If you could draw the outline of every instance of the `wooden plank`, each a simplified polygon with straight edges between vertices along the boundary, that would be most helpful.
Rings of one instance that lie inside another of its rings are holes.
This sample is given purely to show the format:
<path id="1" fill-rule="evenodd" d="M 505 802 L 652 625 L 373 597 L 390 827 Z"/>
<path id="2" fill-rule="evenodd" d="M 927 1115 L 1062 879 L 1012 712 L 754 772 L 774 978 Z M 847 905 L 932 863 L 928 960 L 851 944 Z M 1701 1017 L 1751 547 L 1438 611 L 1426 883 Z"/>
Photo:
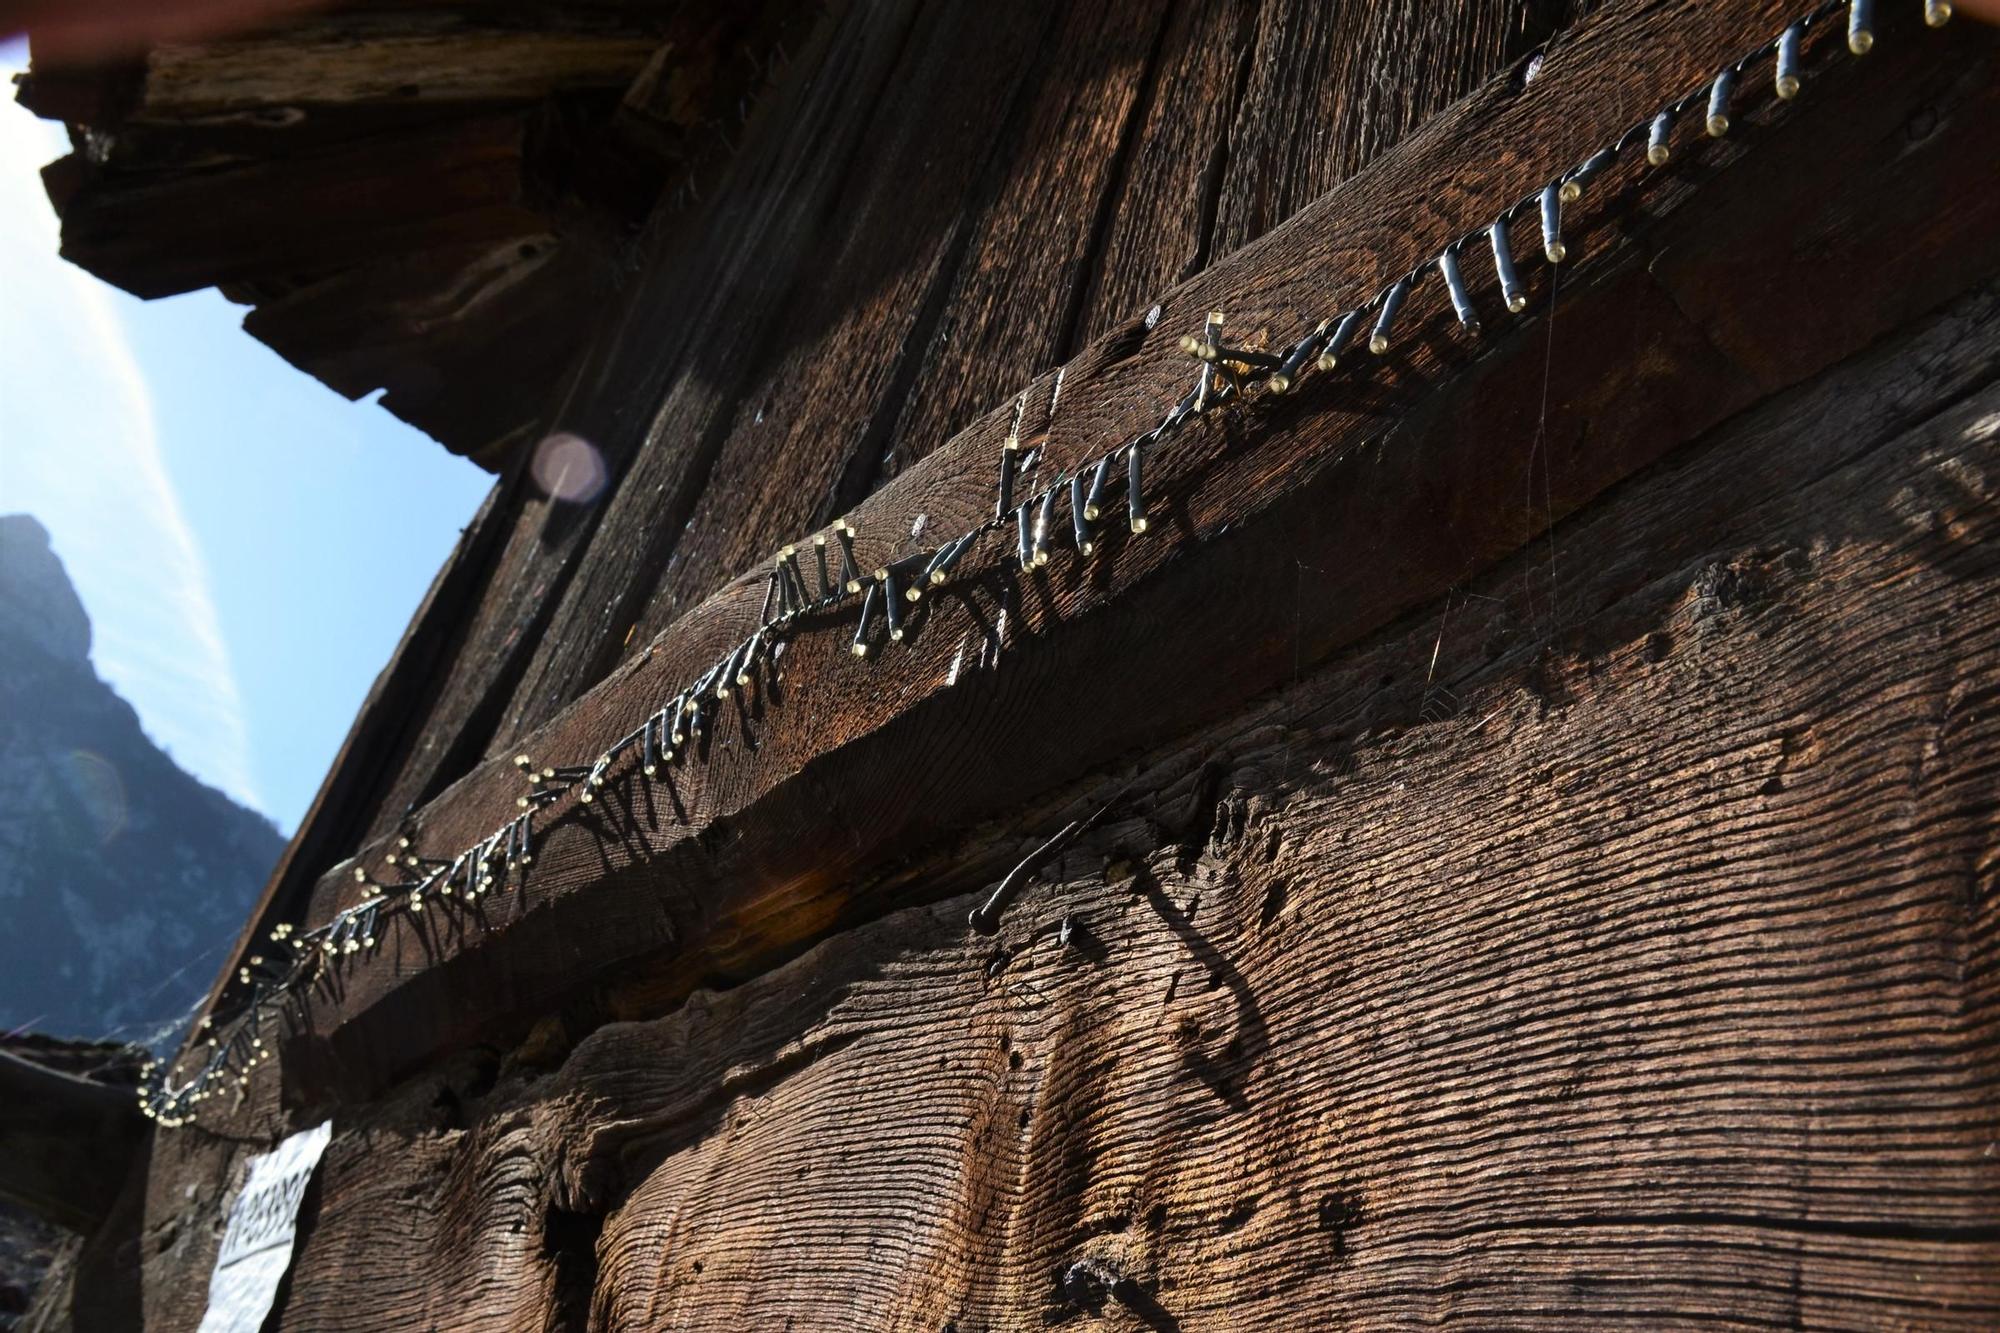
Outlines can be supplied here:
<path id="1" fill-rule="evenodd" d="M 528 103 L 558 92 L 625 87 L 654 53 L 662 38 L 653 24 L 613 21 L 557 23 L 549 15 L 531 26 L 484 24 L 468 13 L 412 11 L 369 19 L 354 15 L 299 21 L 268 33 L 195 44 L 165 44 L 148 50 L 140 94 L 129 114 L 134 121 L 179 122 L 290 108 L 344 107 L 374 102 L 398 105 Z"/>
<path id="2" fill-rule="evenodd" d="M 336 273 L 260 303 L 245 315 L 244 329 L 345 397 L 356 400 L 382 388 L 413 362 L 425 360 L 431 339 L 496 319 L 494 312 L 554 259 L 561 240 L 547 234 L 529 239 L 381 257 L 376 262 Z"/>
<path id="3" fill-rule="evenodd" d="M 912 1327 L 1027 1327 L 1077 1313 L 1059 1275 L 1086 1258 L 1136 1282 L 1139 1298 L 1105 1302 L 1115 1327 L 1279 1328 L 1433 1320 L 1595 1328 L 1728 1318 L 1751 1326 L 1985 1328 L 2000 1316 L 2000 1169 L 1990 1157 L 2000 1025 L 1993 980 L 1994 898 L 1975 889 L 1992 855 L 1994 730 L 1977 722 L 1996 697 L 1996 393 L 1989 387 L 1944 420 L 1813 478 L 1803 427 L 1837 440 L 1839 412 L 1764 416 L 1760 452 L 1732 431 L 1693 475 L 1671 475 L 1555 544 L 1593 598 L 1600 551 L 1653 574 L 1589 613 L 1546 667 L 1522 650 L 1490 669 L 1478 644 L 1541 602 L 1542 552 L 1527 552 L 1457 627 L 1446 669 L 1462 710 L 1438 723 L 1415 698 L 1438 631 L 1430 618 L 1385 652 L 1185 748 L 1185 799 L 1142 806 L 1060 866 L 989 945 L 964 933 L 965 898 L 854 933 L 746 994 L 707 996 L 645 1044 L 642 1028 L 606 1028 L 564 1073 L 605 1100 L 562 1160 L 568 1181 L 606 1180 L 596 1312 L 611 1327 L 840 1326 L 892 1308 Z M 1764 485 L 1715 544 L 1714 508 L 1748 473 Z M 1390 712 L 1376 693 L 1385 665 L 1410 680 Z M 1090 945 L 1062 949 L 1055 928 L 1068 913 Z M 1890 393 L 1920 410 L 1901 361 Z M 1706 514 L 1705 546 L 1676 530 Z M 1139 875 L 1099 869 L 1122 852 Z"/>
<path id="4" fill-rule="evenodd" d="M 674 824 L 665 792 L 546 834 L 535 879 L 482 934 L 430 919 L 342 982 L 287 1058 L 302 1087 L 364 1087 L 511 1014 L 532 1010 L 648 954 L 664 958 L 670 987 L 722 970 L 750 974 L 834 924 L 880 910 L 842 887 L 884 847 L 916 847 L 1028 798 L 1095 762 L 1185 730 L 1517 549 L 1546 524 L 1769 390 L 1771 370 L 1738 368 L 1708 344 L 1684 293 L 1645 275 L 1647 257 L 1729 234 L 1739 254 L 1790 253 L 1800 200 L 1863 222 L 1911 308 L 1945 297 L 1991 267 L 1982 250 L 1923 257 L 1888 240 L 1988 206 L 1953 182 L 1992 149 L 1987 37 L 1963 32 L 1917 45 L 1913 32 L 1862 67 L 1842 66 L 1748 160 L 1721 167 L 1692 205 L 1645 219 L 1643 241 L 1605 249 L 1610 259 L 1567 280 L 1560 313 L 1575 342 L 1563 363 L 1546 365 L 1544 328 L 1494 338 L 1482 357 L 1410 413 L 1406 396 L 1300 398 L 1260 423 L 1253 449 L 1231 427 L 1210 428 L 1161 465 L 1175 539 L 1119 544 L 1098 583 L 1068 577 L 1036 586 L 1011 607 L 1006 666 L 952 688 L 950 666 L 972 631 L 964 618 L 921 632 L 907 654 L 862 667 L 826 639 L 802 641 L 754 752 L 732 736 L 679 778 L 674 798 L 691 824 Z M 1437 244 L 1478 205 L 1444 206 L 1432 164 L 1486 162 L 1517 182 L 1541 180 L 1612 130 L 1590 75 L 1615 57 L 1624 87 L 1690 85 L 1770 17 L 1651 10 L 1606 15 L 1549 64 L 1529 95 L 1474 99 L 1274 236 L 1170 296 L 1168 309 L 1188 313 L 1233 299 L 1251 331 L 1279 313 L 1311 308 L 1329 271 L 1387 273 Z M 760 590 L 748 579 L 733 586 L 526 746 L 537 754 L 570 755 L 632 727 L 746 626 Z M 919 511 L 948 530 L 980 515 L 1004 410 L 863 505 L 857 516 L 867 561 Z M 1071 368 L 1079 442 L 1115 440 L 1145 422 L 1187 372 L 1158 346 L 1184 319 L 1146 335 L 1151 351 L 1118 337 Z M 1885 312 L 1847 303 L 1830 273 L 1811 288 L 1819 302 L 1818 339 L 1797 338 L 1786 304 L 1763 307 L 1771 349 L 1796 380 L 1878 335 Z M 465 779 L 423 815 L 425 843 L 447 849 L 483 836 L 504 816 L 518 779 L 497 763 Z M 1256 598 L 1218 599 L 1217 588 L 1253 587 L 1293 564 L 1327 572 L 1281 628 Z M 1428 385 L 1448 350 L 1438 318 L 1392 375 Z M 1528 460 L 1545 454 L 1554 466 L 1539 512 L 1495 507 L 1491 497 L 1519 495 Z M 312 915 L 318 920 L 353 892 L 343 869 L 323 880 Z M 1919 111 L 1933 131 L 1914 148 L 1893 131 Z M 1772 206 L 1767 160 L 1786 165 L 1784 207 Z M 1478 194 L 1477 172 L 1465 169 L 1446 200 Z M 1322 215 L 1362 220 L 1338 229 L 1318 224 Z"/>
<path id="5" fill-rule="evenodd" d="M 441 1327 L 1031 1328 L 1078 1318 L 1102 1293 L 1063 1277 L 1082 1261 L 1132 1282 L 1101 1307 L 1109 1327 L 1300 1328 L 1438 1321 L 1586 1328 L 1730 1321 L 1746 1326 L 1988 1328 L 2000 1315 L 2000 1165 L 1987 1150 L 2000 1117 L 2000 899 L 1983 890 L 1993 858 L 2000 734 L 1981 722 L 2000 695 L 2000 398 L 1988 350 L 2000 326 L 2000 290 L 1992 289 L 1743 416 L 1431 607 L 1239 713 L 973 833 L 906 906 L 741 986 L 699 992 L 669 1017 L 603 1025 L 575 1046 L 454 1063 L 345 1113 L 276 1328 L 294 1333 L 404 1318 Z M 1122 791 L 1120 806 L 982 939 L 963 923 L 1035 821 L 1086 813 Z M 191 1227 L 190 1252 L 149 1264 L 147 1327 L 193 1328 L 183 1273 L 214 1237 Z M 1569 589 L 1554 615 L 1546 597 L 1552 551 Z M 186 1206 L 164 1191 L 151 1218 L 164 1230 Z"/>
<path id="6" fill-rule="evenodd" d="M 1705 461 L 1557 540 L 1591 595 L 1598 553 L 1625 552 L 1654 573 L 1575 629 L 1600 645 L 1485 667 L 1479 637 L 1507 621 L 1472 609 L 1446 667 L 1464 709 L 1429 726 L 1409 687 L 1384 719 L 1375 672 L 1359 663 L 1186 749 L 1186 800 L 1141 807 L 1060 867 L 992 945 L 964 934 L 965 899 L 855 932 L 788 970 L 658 1026 L 605 1029 L 564 1073 L 604 1100 L 562 1161 L 567 1181 L 604 1180 L 596 1314 L 609 1327 L 845 1326 L 886 1308 L 912 1327 L 1024 1328 L 1081 1314 L 1060 1276 L 1086 1258 L 1135 1281 L 1136 1297 L 1104 1302 L 1112 1327 L 1299 1328 L 1438 1320 L 1531 1326 L 1989 1327 L 2000 1314 L 2000 1170 L 1986 1153 L 1995 1120 L 1994 900 L 1973 890 L 1992 854 L 1994 730 L 1976 722 L 1995 698 L 1995 393 L 1989 388 L 1946 420 L 1817 479 L 1801 465 L 1805 426 L 1837 439 L 1840 413 L 1765 417 L 1761 456 L 1732 432 Z M 1688 543 L 1676 529 L 1712 516 L 1751 470 L 1776 502 L 1738 508 L 1721 545 Z M 1539 550 L 1480 591 L 1518 621 L 1541 601 Z M 1437 628 L 1431 619 L 1370 662 L 1421 680 Z M 1092 945 L 1062 949 L 1055 928 L 1071 913 Z M 1098 870 L 1122 852 L 1140 875 Z"/>
<path id="7" fill-rule="evenodd" d="M 859 435 L 845 470 L 864 479 L 865 489 L 849 483 L 843 509 L 975 420 L 1021 385 L 1071 356 L 1077 306 L 1100 260 L 1101 230 L 1128 167 L 1129 147 L 1153 98 L 1175 7 L 1157 2 L 1068 8 L 1042 39 L 1030 76 L 1002 134 L 1010 140 L 983 186 L 985 196 L 946 283 L 936 319 L 912 331 L 912 344 L 899 348 L 907 367 L 893 397 L 877 409 L 882 423 Z M 695 578 L 739 572 L 742 561 L 770 548 L 766 538 L 726 563 L 690 558 L 674 604 L 687 604 Z M 791 523 L 795 531 L 827 516 L 811 514 Z M 655 613 L 644 625 L 656 632 L 668 622 Z"/>
<path id="8" fill-rule="evenodd" d="M 673 256 L 630 285 L 548 423 L 556 433 L 573 434 L 598 450 L 621 495 L 640 489 L 658 526 L 702 483 L 700 451 L 678 454 L 664 476 L 632 461 L 643 442 L 664 432 L 637 404 L 653 402 L 679 375 L 684 359 L 707 366 L 736 344 L 697 342 L 706 330 L 753 337 L 761 326 L 746 313 L 746 302 L 786 290 L 791 257 L 841 180 L 872 106 L 869 92 L 883 80 L 906 35 L 907 11 L 895 7 L 834 12 L 758 115 L 712 206 L 714 223 L 692 238 L 678 214 L 660 214 L 643 244 L 646 253 Z M 510 711 L 525 670 L 546 639 L 570 632 L 555 616 L 609 501 L 552 501 L 535 483 L 526 458 L 511 482 L 516 498 L 511 534 L 465 629 L 464 649 L 437 684 L 436 706 L 379 808 L 389 825 L 469 771 L 496 744 L 508 747 L 523 728 Z M 706 376 L 687 378 L 683 411 L 715 413 L 717 390 Z"/>
<path id="9" fill-rule="evenodd" d="M 612 288 L 611 267 L 583 248 L 548 234 L 501 243 L 400 256 L 339 273 L 260 303 L 246 314 L 243 327 L 298 367 L 352 399 L 382 390 L 381 405 L 451 449 L 497 473 L 514 461 L 511 450 L 539 436 L 553 389 L 564 382 L 588 339 L 596 305 Z"/>
<path id="10" fill-rule="evenodd" d="M 877 184 L 854 189 L 807 268 L 821 278 L 797 293 L 782 318 L 790 348 L 750 374 L 701 500 L 686 523 L 660 523 L 641 486 L 617 507 L 533 667 L 515 716 L 536 725 L 643 646 L 716 584 L 789 536 L 820 523 L 1075 351 L 1090 295 L 1112 263 L 1142 279 L 1146 293 L 1192 269 L 1176 245 L 1176 224 L 1201 231 L 1214 221 L 1201 184 L 1212 154 L 1207 137 L 1190 146 L 1183 132 L 1189 117 L 1218 137 L 1241 100 L 1228 38 L 1248 15 L 1138 4 L 1067 11 L 1038 36 L 1035 56 L 1011 91 L 958 77 L 909 95 L 925 111 L 885 113 L 868 168 Z M 1425 25 L 1428 52 L 1410 106 L 1428 112 L 1497 66 L 1483 34 L 1506 27 L 1495 4 L 1468 46 L 1456 22 Z M 1010 12 L 1008 40 L 985 37 L 982 26 L 1001 19 L 974 11 L 957 16 L 958 40 L 991 42 L 991 51 L 968 66 L 1000 76 L 1032 24 Z M 876 274 L 886 263 L 903 266 L 892 287 Z M 907 182 L 921 171 L 926 190 L 912 201 Z M 685 428 L 655 446 L 678 453 Z M 1465 71 L 1444 81 L 1436 70 L 1457 61 Z M 816 342 L 794 330 L 831 328 Z M 1208 254 L 1205 230 L 1188 248 Z"/>
<path id="11" fill-rule="evenodd" d="M 1584 0 L 1547 4 L 1436 7 L 1340 0 L 1320 5 L 1258 7 L 1244 75 L 1244 88 L 1211 189 L 1213 221 L 1207 254 L 1227 254 L 1255 240 L 1395 145 L 1442 109 L 1513 65 L 1523 64 L 1529 46 L 1553 30 L 1568 28 L 1592 9 Z M 1519 87 L 1522 69 L 1508 70 L 1510 85 Z"/>
<path id="12" fill-rule="evenodd" d="M 1213 248 L 1214 205 L 1218 174 L 1228 158 L 1231 123 L 1246 110 L 1243 73 L 1252 54 L 1258 5 L 1249 0 L 1206 0 L 1174 7 L 1161 51 L 1155 85 L 1104 226 L 1101 263 L 1089 274 L 1076 334 L 1087 340 L 1140 321 L 1159 294 L 1196 273 L 1223 252 Z M 928 453 L 931 443 L 912 439 L 904 447 Z M 1080 348 L 1064 346 L 1058 353 L 1065 360 Z"/>
<path id="13" fill-rule="evenodd" d="M 589 391 L 628 412 L 621 441 L 643 430 L 646 443 L 608 504 L 588 561 L 566 591 L 488 754 L 502 754 L 603 674 L 625 644 L 712 590 L 717 568 L 735 569 L 805 523 L 833 513 L 838 481 L 854 446 L 896 392 L 903 349 L 933 292 L 949 280 L 963 212 L 978 199 L 980 156 L 961 147 L 974 127 L 1017 94 L 1050 9 L 1040 5 L 934 7 L 868 15 L 867 29 L 897 63 L 873 67 L 860 87 L 884 89 L 879 98 L 847 99 L 836 85 L 813 96 L 825 108 L 773 126 L 789 144 L 801 123 L 826 136 L 833 151 L 792 168 L 810 189 L 784 190 L 715 212 L 707 227 L 718 237 L 737 237 L 749 221 L 770 237 L 754 250 L 727 249 L 729 268 L 673 266 L 672 277 L 695 288 L 667 307 L 679 314 L 670 379 L 618 357 Z M 636 349 L 656 363 L 662 360 L 657 344 Z"/>
<path id="14" fill-rule="evenodd" d="M 1155 93 L 1104 238 L 1104 261 L 1092 277 L 1080 331 L 1093 339 L 1121 323 L 1137 322 L 1160 292 L 1266 232 L 1349 177 L 1459 97 L 1521 62 L 1531 46 L 1577 23 L 1592 7 L 1586 3 L 1413 7 L 1349 4 L 1289 5 L 1210 0 L 1177 9 Z"/>
<path id="15" fill-rule="evenodd" d="M 529 238 L 546 230 L 546 221 L 525 195 L 523 173 L 527 121 L 517 114 L 451 121 L 286 159 L 258 161 L 180 175 L 94 173 L 62 202 L 64 257 L 137 296 L 154 297 L 271 274 L 325 272 L 416 249 Z"/>

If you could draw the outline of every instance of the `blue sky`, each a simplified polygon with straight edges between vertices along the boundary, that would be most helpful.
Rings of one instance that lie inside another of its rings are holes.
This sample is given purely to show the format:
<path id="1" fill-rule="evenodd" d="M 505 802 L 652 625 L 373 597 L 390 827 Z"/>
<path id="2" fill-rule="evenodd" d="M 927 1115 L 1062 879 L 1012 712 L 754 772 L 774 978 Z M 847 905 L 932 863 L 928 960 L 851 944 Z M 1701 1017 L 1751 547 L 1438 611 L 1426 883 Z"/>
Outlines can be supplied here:
<path id="1" fill-rule="evenodd" d="M 370 402 L 348 403 L 241 331 L 242 310 L 210 290 L 143 303 L 57 259 L 57 224 L 35 173 L 67 148 L 63 131 L 12 104 L 10 77 L 26 60 L 20 43 L 0 43 L 0 513 L 31 512 L 45 524 L 93 620 L 96 670 L 136 707 L 146 731 L 192 773 L 268 815 L 289 834 L 306 811 L 366 692 L 492 479 Z"/>

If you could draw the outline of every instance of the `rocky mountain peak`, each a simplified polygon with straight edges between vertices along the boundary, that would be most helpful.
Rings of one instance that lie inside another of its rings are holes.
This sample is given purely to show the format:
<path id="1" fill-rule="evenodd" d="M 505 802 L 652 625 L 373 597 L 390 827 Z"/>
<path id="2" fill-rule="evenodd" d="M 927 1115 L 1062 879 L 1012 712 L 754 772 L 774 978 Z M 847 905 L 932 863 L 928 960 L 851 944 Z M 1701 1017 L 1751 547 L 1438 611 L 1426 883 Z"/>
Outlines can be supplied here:
<path id="1" fill-rule="evenodd" d="M 25 514 L 0 517 L 0 921 L 0 1031 L 26 1026 L 61 1036 L 161 1041 L 208 987 L 284 844 L 270 822 L 184 772 L 143 732 L 136 712 L 93 670 L 90 620 L 41 523 Z"/>
<path id="2" fill-rule="evenodd" d="M 87 663 L 91 645 L 90 620 L 51 544 L 48 532 L 39 521 L 27 514 L 0 515 L 0 635 L 20 638 L 53 658 L 70 663 Z"/>

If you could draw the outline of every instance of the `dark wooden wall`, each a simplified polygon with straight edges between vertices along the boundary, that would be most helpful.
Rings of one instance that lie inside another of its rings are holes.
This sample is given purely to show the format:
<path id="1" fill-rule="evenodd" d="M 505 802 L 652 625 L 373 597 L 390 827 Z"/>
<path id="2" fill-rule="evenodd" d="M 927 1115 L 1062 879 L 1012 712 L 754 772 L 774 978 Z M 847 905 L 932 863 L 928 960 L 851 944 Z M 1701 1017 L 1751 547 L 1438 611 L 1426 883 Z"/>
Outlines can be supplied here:
<path id="1" fill-rule="evenodd" d="M 717 194 L 696 217 L 666 209 L 634 258 L 620 304 L 548 429 L 576 432 L 603 452 L 618 480 L 593 506 L 551 504 L 524 474 L 506 478 L 465 538 L 358 723 L 280 879 L 284 898 L 486 757 L 503 754 L 709 592 L 790 538 L 829 519 L 1181 279 L 1263 233 L 1470 89 L 1516 64 L 1585 6 L 1248 3 L 924 5 L 884 0 L 836 7 L 758 111 Z"/>
<path id="2" fill-rule="evenodd" d="M 1472 1325 L 1992 1328 L 2000 1319 L 1994 866 L 2000 644 L 1992 205 L 1953 183 L 1992 147 L 1991 45 L 1957 34 L 1948 61 L 1885 49 L 1881 85 L 1839 84 L 1823 117 L 1713 176 L 1714 196 L 1596 236 L 1608 258 L 1475 362 L 1426 342 L 1414 364 L 1448 391 L 1362 413 L 1396 428 L 1322 466 L 1301 444 L 1356 425 L 1284 418 L 1276 462 L 1219 462 L 1180 517 L 1203 544 L 1141 608 L 1013 670 L 1042 673 L 1110 644 L 1145 653 L 1144 617 L 1212 617 L 1240 634 L 1135 704 L 1153 723 L 1074 732 L 1085 754 L 999 784 L 1027 794 L 973 826 L 888 844 L 823 892 L 783 894 L 746 881 L 797 863 L 726 848 L 816 827 L 766 801 L 749 836 L 715 813 L 697 854 L 552 853 L 536 949 L 485 953 L 533 966 L 415 970 L 300 1044 L 230 1123 L 168 1135 L 42 1309 L 43 1326 L 194 1328 L 215 1240 L 208 1226 L 246 1152 L 291 1118 L 337 1120 L 277 1327 L 305 1329 L 1190 1328 Z M 1580 18 L 1562 5 L 896 5 L 830 8 L 701 210 L 657 216 L 550 426 L 590 440 L 616 478 L 594 505 L 551 504 L 520 474 L 499 483 L 372 696 L 272 891 L 270 920 L 327 905 L 326 869 L 436 796 L 494 791 L 483 766 L 582 718 L 598 733 L 655 638 L 777 546 L 865 500 L 906 524 L 938 481 L 984 501 L 940 446 L 1067 362 L 1115 393 L 1119 352 L 1152 303 L 1348 181 L 1314 222 L 1389 264 L 1397 235 L 1469 226 L 1514 158 L 1564 127 L 1500 121 L 1529 49 Z M 1585 27 L 1573 105 L 1629 120 L 1622 84 L 1677 68 L 1611 56 L 1691 7 L 1620 5 Z M 986 940 L 966 932 L 965 910 L 1048 830 L 1117 796 L 1113 810 Z M 832 777 L 891 772 L 907 799 L 933 785 L 923 720 Z M 1331 285 L 1296 231 L 1239 260 L 1230 281 Z M 686 951 L 612 977 L 588 951 L 660 927 Z M 1480 96 L 1374 184 L 1355 174 L 1474 87 Z M 1251 533 L 1225 545 L 1233 486 L 1257 495 Z M 1780 4 L 1734 20 L 1762 36 Z M 689 885 L 690 865 L 747 882 Z"/>

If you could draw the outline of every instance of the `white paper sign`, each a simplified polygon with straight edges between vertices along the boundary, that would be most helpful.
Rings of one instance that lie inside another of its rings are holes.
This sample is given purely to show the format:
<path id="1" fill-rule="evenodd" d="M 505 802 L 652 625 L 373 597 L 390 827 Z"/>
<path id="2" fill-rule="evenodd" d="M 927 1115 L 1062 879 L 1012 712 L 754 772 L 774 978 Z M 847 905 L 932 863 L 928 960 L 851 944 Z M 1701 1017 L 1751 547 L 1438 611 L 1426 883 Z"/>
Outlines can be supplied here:
<path id="1" fill-rule="evenodd" d="M 198 1333 L 258 1333 L 272 1306 L 280 1282 L 291 1263 L 299 1205 L 330 1137 L 331 1120 L 285 1139 L 272 1153 L 250 1159 L 245 1184 L 230 1208 L 221 1248 L 210 1280 L 208 1306 Z"/>

